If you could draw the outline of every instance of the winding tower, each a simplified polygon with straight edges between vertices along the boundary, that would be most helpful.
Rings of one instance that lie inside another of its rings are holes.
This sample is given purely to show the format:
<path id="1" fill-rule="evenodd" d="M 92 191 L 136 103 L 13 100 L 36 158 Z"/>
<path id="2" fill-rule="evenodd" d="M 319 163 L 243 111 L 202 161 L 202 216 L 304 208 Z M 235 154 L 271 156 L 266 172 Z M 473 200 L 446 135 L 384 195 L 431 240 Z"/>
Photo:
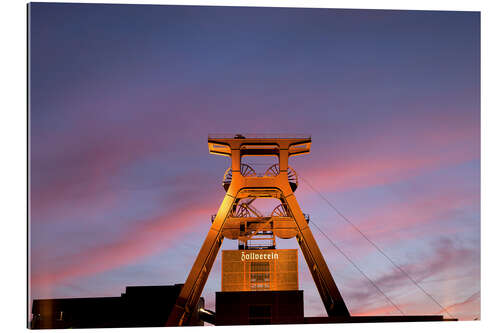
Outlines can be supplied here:
<path id="1" fill-rule="evenodd" d="M 308 225 L 308 217 L 302 211 L 294 194 L 298 184 L 297 174 L 289 165 L 289 157 L 310 153 L 311 140 L 310 136 L 283 137 L 259 137 L 238 135 L 232 136 L 224 135 L 208 136 L 209 153 L 231 157 L 231 166 L 225 173 L 222 184 L 226 192 L 217 214 L 212 217 L 212 224 L 167 322 L 169 326 L 186 325 L 195 311 L 204 286 L 224 238 L 238 240 L 240 249 L 274 249 L 276 245 L 276 237 L 284 239 L 296 238 L 303 254 L 329 317 L 350 317 L 349 312 Z M 242 162 L 243 156 L 276 156 L 279 162 L 271 166 L 262 174 L 257 173 L 251 166 Z M 267 216 L 259 212 L 251 203 L 258 198 L 277 198 L 281 203 Z"/>

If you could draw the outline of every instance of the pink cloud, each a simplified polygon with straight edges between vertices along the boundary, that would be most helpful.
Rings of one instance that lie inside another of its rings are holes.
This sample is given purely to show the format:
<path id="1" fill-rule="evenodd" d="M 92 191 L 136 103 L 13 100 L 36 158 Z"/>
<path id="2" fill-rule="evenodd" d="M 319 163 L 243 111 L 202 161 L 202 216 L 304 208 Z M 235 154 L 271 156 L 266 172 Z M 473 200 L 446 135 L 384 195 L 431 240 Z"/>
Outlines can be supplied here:
<path id="1" fill-rule="evenodd" d="M 116 203 L 116 193 L 112 190 L 110 181 L 120 168 L 142 159 L 154 150 L 143 142 L 129 138 L 125 140 L 115 137 L 89 139 L 76 145 L 70 149 L 59 152 L 56 157 L 47 158 L 39 157 L 32 165 L 37 179 L 43 180 L 31 185 L 31 204 L 32 218 L 36 218 L 36 222 L 55 217 L 61 213 L 61 205 L 66 200 L 72 200 L 72 206 L 83 206 L 95 209 L 108 207 Z"/>
<path id="2" fill-rule="evenodd" d="M 373 316 L 394 315 L 400 315 L 400 313 L 393 306 L 389 305 L 382 305 L 384 306 L 379 306 L 371 308 L 367 308 L 362 310 L 358 310 L 350 314 L 353 316 Z"/>
<path id="3" fill-rule="evenodd" d="M 422 254 L 410 264 L 402 265 L 402 269 L 421 285 L 426 291 L 431 293 L 452 315 L 461 319 L 469 319 L 480 311 L 478 304 L 473 302 L 479 297 L 475 294 L 465 301 L 450 305 L 446 303 L 449 298 L 453 299 L 455 295 L 449 295 L 448 280 L 429 280 L 430 277 L 455 276 L 457 271 L 464 272 L 465 276 L 479 279 L 479 254 L 477 250 L 460 244 L 447 238 L 441 238 L 429 253 Z M 407 314 L 428 314 L 443 313 L 448 316 L 436 303 L 417 288 L 405 274 L 405 273 L 393 266 L 390 271 L 371 280 L 382 290 Z M 353 309 L 352 312 L 358 315 L 369 313 L 377 314 L 396 313 L 396 309 L 388 304 L 367 280 L 358 280 L 345 290 L 343 294 Z M 454 282 L 452 290 L 468 288 L 464 278 Z M 461 306 L 471 303 L 467 309 Z M 408 296 L 408 292 L 414 292 L 413 296 Z M 370 307 L 376 303 L 377 307 Z M 429 283 L 423 284 L 427 279 Z M 460 311 L 454 311 L 461 307 Z M 367 307 L 371 308 L 368 312 Z"/>
<path id="4" fill-rule="evenodd" d="M 366 126 L 366 132 L 361 136 L 353 136 L 352 140 L 346 143 L 328 145 L 321 143 L 320 150 L 315 150 L 313 143 L 311 153 L 314 157 L 315 163 L 304 164 L 298 172 L 320 191 L 342 191 L 388 184 L 411 178 L 428 171 L 451 166 L 472 160 L 479 159 L 479 127 L 474 125 L 469 118 L 457 115 L 455 119 L 434 115 L 421 115 L 417 113 L 391 119 L 390 128 L 386 125 L 381 128 Z M 290 163 L 293 167 L 293 158 Z"/>
<path id="5" fill-rule="evenodd" d="M 455 303 L 450 305 L 445 308 L 448 312 L 453 312 L 451 313 L 459 314 L 462 320 L 476 320 L 480 319 L 480 291 L 477 291 L 463 301 Z M 439 313 L 444 313 L 445 311 L 443 310 Z"/>
<path id="6" fill-rule="evenodd" d="M 468 207 L 472 205 L 478 204 L 478 197 L 466 191 L 455 189 L 448 190 L 432 193 L 423 193 L 420 191 L 404 198 L 404 202 L 387 204 L 365 213 L 360 218 L 353 222 L 357 227 L 370 237 L 380 240 L 389 241 L 400 241 L 417 237 L 427 232 L 426 227 L 432 227 L 434 234 L 443 233 L 458 233 L 460 226 L 455 225 L 451 228 L 435 223 L 437 220 L 450 217 L 456 210 Z M 349 236 L 355 233 L 354 229 L 345 222 L 343 226 L 335 230 L 336 236 L 340 239 L 349 238 Z"/>
<path id="7" fill-rule="evenodd" d="M 323 167 L 315 167 L 301 171 L 299 175 L 304 175 L 309 183 L 311 183 L 318 191 L 327 191 L 331 192 L 365 188 L 392 183 L 411 178 L 426 171 L 432 170 L 465 162 L 478 158 L 473 154 L 467 154 L 457 151 L 451 151 L 443 154 L 438 152 L 432 155 L 414 155 L 412 154 L 404 155 L 389 153 L 384 156 L 362 156 L 355 159 L 338 161 L 339 160 L 325 161 Z M 315 163 L 315 165 L 321 165 L 321 163 Z"/>
<path id="8" fill-rule="evenodd" d="M 144 257 L 169 247 L 180 237 L 196 228 L 200 219 L 205 220 L 212 212 L 213 207 L 203 206 L 180 209 L 176 212 L 172 212 L 151 220 L 142 221 L 134 228 L 123 234 L 118 240 L 95 247 L 88 251 L 80 253 L 72 258 L 71 265 L 55 268 L 47 267 L 47 271 L 32 274 L 31 281 L 33 287 L 53 285 L 69 279 L 91 275 L 132 263 Z"/>

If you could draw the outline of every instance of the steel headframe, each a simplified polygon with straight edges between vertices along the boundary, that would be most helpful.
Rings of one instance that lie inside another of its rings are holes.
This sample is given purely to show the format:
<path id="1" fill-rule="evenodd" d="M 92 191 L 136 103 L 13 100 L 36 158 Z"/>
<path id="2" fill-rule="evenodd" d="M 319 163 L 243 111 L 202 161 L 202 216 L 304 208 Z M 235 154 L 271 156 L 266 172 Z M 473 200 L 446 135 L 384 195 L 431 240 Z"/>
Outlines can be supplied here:
<path id="1" fill-rule="evenodd" d="M 256 217 L 261 223 L 272 221 L 274 233 L 281 238 L 296 238 L 303 254 L 329 317 L 349 317 L 350 314 L 309 227 L 308 222 L 297 201 L 294 192 L 297 186 L 291 179 L 288 161 L 290 157 L 310 153 L 311 136 L 281 136 L 269 137 L 237 134 L 231 135 L 209 136 L 208 141 L 209 153 L 231 157 L 231 167 L 226 173 L 223 183 L 226 193 L 199 252 L 168 319 L 167 326 L 179 326 L 187 324 L 196 307 L 209 274 L 224 238 L 239 239 L 240 224 L 243 218 L 233 214 L 240 200 L 247 198 L 272 197 L 281 201 L 283 211 L 278 214 L 274 213 L 269 217 Z M 257 175 L 241 163 L 242 156 L 278 156 L 279 163 L 272 167 L 272 172 L 267 172 L 262 176 Z"/>

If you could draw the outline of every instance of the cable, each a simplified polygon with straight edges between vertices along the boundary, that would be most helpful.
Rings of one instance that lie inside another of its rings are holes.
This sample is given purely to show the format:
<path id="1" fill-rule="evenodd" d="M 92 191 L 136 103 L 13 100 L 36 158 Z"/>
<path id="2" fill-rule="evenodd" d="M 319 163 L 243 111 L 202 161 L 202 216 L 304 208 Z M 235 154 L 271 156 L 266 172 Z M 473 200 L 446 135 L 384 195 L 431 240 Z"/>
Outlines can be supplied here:
<path id="1" fill-rule="evenodd" d="M 416 281 L 402 268 L 398 265 L 387 255 L 383 252 L 381 248 L 372 241 L 353 223 L 334 206 L 326 197 L 312 186 L 304 177 L 300 176 L 308 186 L 322 198 L 330 207 L 334 209 L 336 213 L 340 216 L 348 223 L 372 245 L 376 248 L 378 252 L 382 254 L 389 262 L 401 272 L 408 277 L 409 280 L 414 284 L 427 296 L 445 312 L 451 317 L 453 317 L 448 310 L 444 307 L 431 295 L 419 285 L 417 281 Z"/>
<path id="2" fill-rule="evenodd" d="M 388 296 L 370 279 L 359 267 L 359 266 L 354 263 L 337 245 L 320 229 L 318 225 L 316 225 L 310 218 L 309 223 L 314 225 L 329 241 L 353 266 L 372 284 L 374 288 L 375 288 L 386 298 L 389 303 L 393 306 L 403 315 L 405 315 L 405 314 Z"/>

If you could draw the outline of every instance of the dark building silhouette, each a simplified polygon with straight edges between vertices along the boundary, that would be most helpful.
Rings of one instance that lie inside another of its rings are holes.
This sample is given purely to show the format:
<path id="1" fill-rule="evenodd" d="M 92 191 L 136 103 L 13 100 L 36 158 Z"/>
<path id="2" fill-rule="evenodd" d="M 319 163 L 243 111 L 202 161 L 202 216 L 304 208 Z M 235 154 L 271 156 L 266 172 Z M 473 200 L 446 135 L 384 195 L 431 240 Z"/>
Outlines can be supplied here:
<path id="1" fill-rule="evenodd" d="M 286 324 L 353 323 L 382 322 L 410 322 L 433 321 L 443 321 L 443 315 L 416 315 L 394 316 L 349 316 L 313 317 L 304 317 L 303 294 L 303 290 L 291 290 L 289 291 L 260 291 L 216 292 L 216 325 L 248 325 L 271 324 Z"/>
<path id="2" fill-rule="evenodd" d="M 132 286 L 126 287 L 126 291 L 119 297 L 77 298 L 53 299 L 42 299 L 33 301 L 32 310 L 33 318 L 30 327 L 34 329 L 55 328 L 100 328 L 123 327 L 157 327 L 164 326 L 183 285 L 178 284 L 170 286 Z M 198 312 L 190 319 L 189 326 L 203 325 L 203 321 L 199 320 Z M 197 307 L 202 309 L 205 300 L 201 297 Z"/>
<path id="3" fill-rule="evenodd" d="M 132 327 L 162 327 L 166 325 L 168 317 L 182 288 L 182 283 L 170 286 L 132 286 L 126 287 L 126 291 L 119 297 L 47 299 L 34 300 L 32 308 L 33 319 L 30 327 L 36 329 L 97 328 Z M 216 312 L 204 309 L 204 299 L 200 298 L 196 312 L 192 316 L 188 324 L 192 326 L 202 325 L 206 322 L 217 325 L 297 324 L 319 323 L 392 322 L 442 321 L 444 317 L 440 315 L 420 316 L 376 316 L 304 317 L 303 290 L 265 290 L 261 291 L 216 292 Z"/>
<path id="4" fill-rule="evenodd" d="M 303 290 L 291 290 L 289 291 L 257 291 L 229 292 L 216 292 L 216 325 L 243 325 L 266 324 L 299 324 L 304 323 Z"/>

